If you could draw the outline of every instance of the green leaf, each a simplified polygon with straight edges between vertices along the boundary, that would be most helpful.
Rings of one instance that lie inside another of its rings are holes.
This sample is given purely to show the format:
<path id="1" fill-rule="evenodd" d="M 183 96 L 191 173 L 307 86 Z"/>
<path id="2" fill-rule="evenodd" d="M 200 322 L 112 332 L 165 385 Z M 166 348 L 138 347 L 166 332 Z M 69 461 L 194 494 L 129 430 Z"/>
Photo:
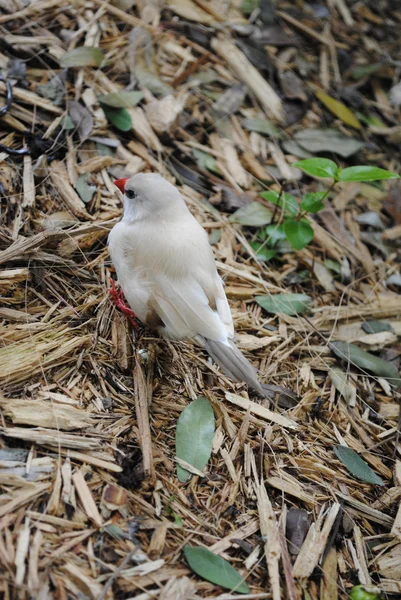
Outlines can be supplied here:
<path id="1" fill-rule="evenodd" d="M 192 153 L 197 163 L 199 168 L 203 170 L 209 170 L 213 172 L 220 173 L 216 166 L 216 162 L 215 158 L 211 155 L 198 149 L 192 148 Z"/>
<path id="2" fill-rule="evenodd" d="M 341 445 L 336 445 L 334 448 L 334 452 L 350 473 L 361 480 L 371 484 L 383 486 L 384 482 L 356 452 L 347 446 Z"/>
<path id="3" fill-rule="evenodd" d="M 361 128 L 361 124 L 350 109 L 346 107 L 343 103 L 336 100 L 324 92 L 319 90 L 316 94 L 317 97 L 326 107 L 331 112 L 340 119 L 346 124 L 354 128 L 359 129 Z"/>
<path id="4" fill-rule="evenodd" d="M 184 554 L 187 561 L 192 570 L 198 575 L 204 579 L 222 587 L 240 593 L 249 593 L 249 588 L 239 573 L 233 568 L 229 562 L 204 547 L 193 547 L 186 545 L 184 548 Z"/>
<path id="5" fill-rule="evenodd" d="M 281 207 L 287 214 L 294 216 L 299 213 L 299 205 L 294 196 L 284 192 L 280 194 L 274 191 L 267 191 L 265 192 L 261 192 L 260 195 L 263 199 Z"/>
<path id="6" fill-rule="evenodd" d="M 88 174 L 84 174 L 79 176 L 76 182 L 75 188 L 81 199 L 85 203 L 89 203 L 91 200 L 96 190 L 96 185 L 88 185 Z"/>
<path id="7" fill-rule="evenodd" d="M 255 252 L 259 260 L 268 261 L 276 255 L 276 251 L 274 249 L 270 248 L 265 245 L 262 245 L 258 242 L 250 242 L 250 246 Z"/>
<path id="8" fill-rule="evenodd" d="M 272 224 L 267 226 L 265 230 L 266 235 L 268 239 L 269 245 L 274 246 L 275 243 L 280 240 L 285 239 L 286 235 L 284 229 L 284 223 L 278 224 Z"/>
<path id="9" fill-rule="evenodd" d="M 341 266 L 338 262 L 331 259 L 326 259 L 325 263 L 324 263 L 326 267 L 332 271 L 337 274 L 341 274 Z"/>
<path id="10" fill-rule="evenodd" d="M 263 296 L 257 296 L 255 299 L 258 304 L 268 312 L 275 314 L 284 314 L 291 316 L 304 313 L 309 310 L 312 298 L 304 294 L 297 294 L 283 293 L 281 294 Z"/>
<path id="11" fill-rule="evenodd" d="M 144 98 L 144 93 L 140 91 L 127 91 L 123 90 L 119 92 L 114 92 L 104 95 L 99 96 L 98 100 L 102 105 L 106 105 L 115 108 L 130 108 L 135 106 Z"/>
<path id="12" fill-rule="evenodd" d="M 107 118 L 110 122 L 114 126 L 121 131 L 128 131 L 132 128 L 132 123 L 131 116 L 125 108 L 113 108 L 104 104 L 102 107 L 105 114 Z"/>
<path id="13" fill-rule="evenodd" d="M 240 7 L 244 15 L 248 16 L 252 14 L 252 12 L 258 8 L 259 4 L 259 0 L 242 0 Z"/>
<path id="14" fill-rule="evenodd" d="M 316 157 L 311 159 L 305 159 L 297 162 L 292 165 L 294 167 L 298 167 L 307 174 L 311 176 L 322 178 L 336 178 L 337 174 L 338 168 L 335 162 L 331 160 L 323 158 Z"/>
<path id="15" fill-rule="evenodd" d="M 209 236 L 209 242 L 211 245 L 215 245 L 219 243 L 221 239 L 221 233 L 222 235 L 221 229 L 217 228 L 219 229 L 212 229 L 212 230 Z"/>
<path id="16" fill-rule="evenodd" d="M 361 349 L 357 346 L 346 342 L 337 341 L 330 343 L 330 347 L 334 354 L 344 362 L 349 363 L 377 376 L 385 378 L 393 385 L 397 388 L 401 386 L 401 379 L 398 370 L 395 365 Z"/>
<path id="17" fill-rule="evenodd" d="M 350 600 L 381 600 L 381 595 L 380 591 L 376 587 L 376 591 L 373 591 L 373 586 L 367 586 L 368 588 L 372 588 L 372 591 L 368 591 L 363 585 L 357 585 L 352 588 L 349 596 Z"/>
<path id="18" fill-rule="evenodd" d="M 284 222 L 284 229 L 286 237 L 288 241 L 294 249 L 300 250 L 305 247 L 308 243 L 312 241 L 314 236 L 314 231 L 310 224 L 306 219 L 302 219 L 297 221 L 289 219 Z"/>
<path id="19" fill-rule="evenodd" d="M 358 65 L 354 67 L 354 68 L 350 70 L 350 74 L 354 79 L 359 80 L 376 72 L 382 69 L 384 65 L 380 63 L 372 63 L 374 64 Z"/>
<path id="20" fill-rule="evenodd" d="M 316 213 L 324 208 L 323 199 L 326 195 L 326 192 L 317 192 L 313 193 L 306 193 L 303 198 L 301 204 L 301 209 L 307 212 L 312 213 Z"/>
<path id="21" fill-rule="evenodd" d="M 210 403 L 205 397 L 200 397 L 185 407 L 178 420 L 176 430 L 176 456 L 199 470 L 203 469 L 207 463 L 211 455 L 214 432 L 214 414 Z M 189 472 L 177 464 L 177 476 L 180 482 L 185 482 L 192 476 Z"/>
<path id="22" fill-rule="evenodd" d="M 243 128 L 249 131 L 252 131 L 269 136 L 277 136 L 279 133 L 278 129 L 269 121 L 265 119 L 257 118 L 247 118 L 242 120 L 241 124 Z"/>
<path id="23" fill-rule="evenodd" d="M 385 322 L 376 320 L 370 320 L 363 323 L 362 326 L 363 331 L 368 334 L 372 334 L 379 333 L 385 331 L 395 332 L 390 323 Z"/>
<path id="24" fill-rule="evenodd" d="M 62 67 L 77 67 L 92 66 L 99 67 L 103 61 L 104 55 L 100 49 L 93 47 L 84 46 L 80 47 L 77 47 L 72 50 L 65 53 L 62 57 L 60 63 Z"/>
<path id="25" fill-rule="evenodd" d="M 258 202 L 252 202 L 239 209 L 229 217 L 229 221 L 247 226 L 261 226 L 269 224 L 272 219 L 272 212 L 262 204 Z"/>
<path id="26" fill-rule="evenodd" d="M 377 167 L 369 166 L 352 166 L 354 167 L 349 167 L 342 170 L 339 175 L 339 181 L 357 182 L 376 181 L 388 179 L 399 179 L 400 176 L 397 174 Z"/>

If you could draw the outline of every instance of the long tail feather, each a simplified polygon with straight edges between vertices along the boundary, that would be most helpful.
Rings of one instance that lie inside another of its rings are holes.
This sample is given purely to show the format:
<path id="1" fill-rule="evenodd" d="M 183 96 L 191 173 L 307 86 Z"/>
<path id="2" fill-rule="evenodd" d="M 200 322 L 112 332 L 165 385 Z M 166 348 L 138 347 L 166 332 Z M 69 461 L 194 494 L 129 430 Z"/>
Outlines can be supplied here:
<path id="1" fill-rule="evenodd" d="M 225 375 L 236 381 L 247 383 L 249 387 L 262 396 L 266 395 L 258 379 L 256 370 L 235 345 L 233 342 L 229 341 L 228 344 L 203 338 L 203 344 L 206 350 L 211 357 L 221 368 Z"/>

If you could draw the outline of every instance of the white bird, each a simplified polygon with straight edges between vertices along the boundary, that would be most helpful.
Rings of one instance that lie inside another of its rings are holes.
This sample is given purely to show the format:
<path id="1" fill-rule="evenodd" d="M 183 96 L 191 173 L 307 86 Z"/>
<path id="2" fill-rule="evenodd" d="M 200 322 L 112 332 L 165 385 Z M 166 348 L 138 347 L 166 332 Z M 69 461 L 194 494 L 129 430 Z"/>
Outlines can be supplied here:
<path id="1" fill-rule="evenodd" d="M 124 210 L 122 220 L 114 226 L 109 236 L 109 250 L 121 287 L 130 306 L 140 320 L 165 338 L 192 341 L 202 345 L 227 376 L 237 381 L 243 381 L 258 394 L 265 395 L 262 386 L 258 380 L 256 370 L 233 343 L 234 331 L 232 317 L 221 279 L 218 274 L 213 253 L 206 232 L 192 215 L 178 189 L 158 174 L 141 173 L 129 178 L 121 179 L 114 182 L 123 194 Z"/>

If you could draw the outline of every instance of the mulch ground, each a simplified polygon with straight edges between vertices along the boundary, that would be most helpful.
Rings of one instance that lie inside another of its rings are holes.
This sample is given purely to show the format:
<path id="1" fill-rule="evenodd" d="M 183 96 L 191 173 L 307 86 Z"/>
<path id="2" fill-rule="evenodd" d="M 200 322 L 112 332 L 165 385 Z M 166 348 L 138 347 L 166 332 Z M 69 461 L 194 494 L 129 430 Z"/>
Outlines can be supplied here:
<path id="1" fill-rule="evenodd" d="M 262 2 L 259 13 L 252 2 L 233 2 L 189 0 L 134 2 L 127 0 L 78 2 L 5 0 L 0 2 L 0 191 L 0 334 L 0 413 L 0 589 L 4 599 L 177 599 L 238 597 L 192 573 L 183 555 L 184 545 L 203 546 L 228 560 L 249 583 L 249 598 L 333 600 L 348 598 L 353 585 L 377 586 L 384 596 L 401 594 L 401 446 L 399 442 L 399 394 L 386 381 L 338 361 L 328 342 L 351 342 L 398 366 L 401 354 L 401 188 L 399 183 L 351 184 L 338 190 L 312 220 L 316 238 L 300 252 L 280 242 L 274 257 L 264 262 L 255 255 L 256 229 L 235 224 L 229 214 L 257 199 L 261 189 L 284 190 L 296 196 L 322 186 L 291 165 L 309 155 L 327 156 L 341 165 L 371 164 L 400 173 L 400 8 L 395 2 L 313 2 Z M 274 387 L 271 400 L 262 400 L 225 378 L 200 350 L 188 344 L 163 342 L 141 327 L 137 333 L 116 309 L 108 293 L 113 272 L 107 249 L 107 234 L 121 216 L 121 202 L 112 180 L 141 171 L 158 171 L 179 186 L 192 212 L 209 234 L 233 313 L 238 345 L 258 369 L 262 381 Z M 176 477 L 175 432 L 178 417 L 189 401 L 205 395 L 213 406 L 216 422 L 212 456 L 203 474 L 182 485 Z M 255 301 L 255 296 L 303 292 L 311 297 L 311 312 L 305 317 L 267 314 Z M 374 486 L 353 476 L 332 450 L 338 443 L 357 451 L 384 483 Z M 104 60 L 100 66 L 62 67 L 65 53 L 81 46 L 101 49 Z M 142 91 L 140 102 L 124 111 L 106 109 L 98 97 L 125 89 Z M 372 319 L 390 323 L 390 330 L 372 334 L 361 327 Z"/>

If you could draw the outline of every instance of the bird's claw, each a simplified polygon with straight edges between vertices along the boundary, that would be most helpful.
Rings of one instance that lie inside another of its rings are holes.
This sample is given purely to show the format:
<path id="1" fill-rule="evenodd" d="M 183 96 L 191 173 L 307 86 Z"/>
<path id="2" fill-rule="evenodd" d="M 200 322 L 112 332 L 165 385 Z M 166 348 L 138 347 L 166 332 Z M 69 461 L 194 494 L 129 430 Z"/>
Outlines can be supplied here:
<path id="1" fill-rule="evenodd" d="M 122 313 L 126 315 L 133 327 L 137 330 L 138 328 L 138 324 L 136 315 L 133 310 L 129 308 L 125 302 L 122 290 L 116 287 L 115 281 L 111 277 L 110 281 L 111 285 L 109 292 L 112 299 L 115 305 Z"/>

